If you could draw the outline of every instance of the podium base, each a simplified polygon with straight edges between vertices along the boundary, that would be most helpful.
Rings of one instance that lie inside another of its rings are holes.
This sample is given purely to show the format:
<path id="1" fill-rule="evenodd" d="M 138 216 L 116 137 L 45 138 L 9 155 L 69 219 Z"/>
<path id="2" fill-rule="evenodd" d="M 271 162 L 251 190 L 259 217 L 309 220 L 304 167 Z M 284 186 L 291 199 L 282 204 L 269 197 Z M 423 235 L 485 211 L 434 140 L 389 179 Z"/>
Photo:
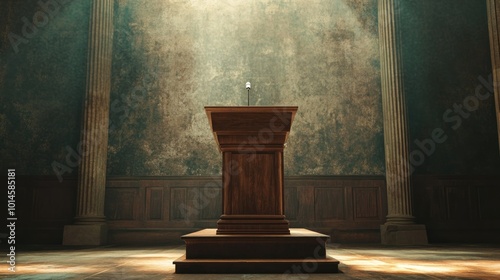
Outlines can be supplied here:
<path id="1" fill-rule="evenodd" d="M 291 228 L 289 234 L 282 235 L 276 234 L 216 234 L 216 229 L 206 229 L 180 237 L 186 242 L 186 255 L 174 261 L 176 268 L 176 273 L 333 273 L 338 272 L 339 261 L 327 256 L 325 245 L 329 236 L 305 229 Z"/>
<path id="2" fill-rule="evenodd" d="M 339 262 L 335 259 L 328 257 L 324 259 L 264 259 L 213 259 L 186 259 L 185 255 L 173 262 L 176 266 L 175 273 L 180 274 L 208 274 L 210 273 L 225 274 L 250 273 L 255 274 L 265 273 L 294 274 L 329 273 L 339 273 L 338 266 Z"/>

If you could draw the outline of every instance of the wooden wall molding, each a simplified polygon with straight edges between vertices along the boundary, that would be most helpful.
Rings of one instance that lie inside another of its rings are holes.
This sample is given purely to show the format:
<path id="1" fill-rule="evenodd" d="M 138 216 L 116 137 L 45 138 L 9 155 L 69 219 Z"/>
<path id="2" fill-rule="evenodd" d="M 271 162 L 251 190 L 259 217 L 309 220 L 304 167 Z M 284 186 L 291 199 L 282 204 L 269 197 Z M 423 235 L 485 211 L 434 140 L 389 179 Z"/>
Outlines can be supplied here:
<path id="1" fill-rule="evenodd" d="M 177 236 L 203 228 L 214 228 L 222 212 L 221 177 L 109 177 L 106 195 L 106 215 L 110 232 L 109 238 L 112 243 L 132 242 L 134 231 L 144 233 L 146 229 L 157 229 L 160 237 L 167 233 L 172 236 L 177 228 Z M 292 227 L 305 227 L 334 235 L 334 240 L 347 239 L 336 235 L 334 231 L 343 231 L 364 230 L 372 231 L 371 236 L 365 236 L 371 241 L 377 242 L 379 225 L 385 220 L 385 183 L 383 177 L 355 176 L 295 176 L 285 178 L 285 215 L 290 221 Z"/>
<path id="2" fill-rule="evenodd" d="M 221 212 L 220 177 L 182 177 L 107 177 L 105 212 L 109 229 L 109 243 L 126 243 L 131 244 L 180 242 L 180 235 L 204 228 L 214 228 Z M 385 222 L 386 209 L 385 181 L 383 176 L 287 176 L 285 180 L 285 213 L 292 227 L 304 227 L 332 235 L 332 242 L 380 242 L 379 226 Z M 413 176 L 414 204 L 417 222 L 426 223 L 429 242 L 499 242 L 500 232 L 500 176 Z M 55 176 L 18 176 L 16 184 L 18 207 L 18 239 L 21 244 L 61 244 L 64 225 L 72 221 L 75 215 L 77 178 L 64 178 L 61 184 Z"/>

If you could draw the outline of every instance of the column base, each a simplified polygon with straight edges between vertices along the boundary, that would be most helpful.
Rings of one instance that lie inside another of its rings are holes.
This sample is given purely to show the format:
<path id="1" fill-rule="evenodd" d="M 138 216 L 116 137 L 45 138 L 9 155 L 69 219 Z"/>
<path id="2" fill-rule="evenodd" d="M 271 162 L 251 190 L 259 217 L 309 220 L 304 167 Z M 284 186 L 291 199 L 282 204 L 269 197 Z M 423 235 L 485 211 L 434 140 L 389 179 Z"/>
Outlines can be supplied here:
<path id="1" fill-rule="evenodd" d="M 93 225 L 67 225 L 64 227 L 63 240 L 63 245 L 78 245 L 97 246 L 106 244 L 107 240 L 107 224 L 95 224 Z"/>
<path id="2" fill-rule="evenodd" d="M 390 224 L 385 224 L 380 226 L 381 234 L 381 243 L 385 245 L 427 245 L 428 243 L 426 229 L 425 225 L 415 224 L 406 225 Z"/>

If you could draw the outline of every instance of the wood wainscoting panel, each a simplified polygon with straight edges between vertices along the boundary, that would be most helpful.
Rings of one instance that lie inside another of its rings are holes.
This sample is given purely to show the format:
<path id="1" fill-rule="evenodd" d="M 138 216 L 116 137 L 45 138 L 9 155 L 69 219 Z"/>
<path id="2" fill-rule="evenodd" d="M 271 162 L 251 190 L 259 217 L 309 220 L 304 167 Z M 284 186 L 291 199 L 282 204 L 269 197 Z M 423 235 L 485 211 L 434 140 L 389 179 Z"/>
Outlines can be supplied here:
<path id="1" fill-rule="evenodd" d="M 385 179 L 381 176 L 287 176 L 285 180 L 285 206 L 296 205 L 295 219 L 290 219 L 291 227 L 302 227 L 330 235 L 332 242 L 380 242 L 380 225 L 384 223 L 387 212 L 385 190 Z M 291 189 L 296 190 L 296 195 L 286 195 Z"/>
<path id="2" fill-rule="evenodd" d="M 381 190 L 376 187 L 357 187 L 353 189 L 354 220 L 379 220 L 383 219 L 381 203 Z"/>
<path id="3" fill-rule="evenodd" d="M 345 203 L 346 201 L 345 188 L 341 187 L 321 187 L 315 189 L 315 220 L 318 221 L 345 220 L 346 218 L 346 207 Z"/>
<path id="4" fill-rule="evenodd" d="M 122 189 L 131 189 L 136 195 L 133 201 L 135 211 L 134 220 L 115 219 L 107 217 L 109 230 L 108 239 L 110 243 L 155 243 L 180 242 L 180 236 L 206 227 L 215 227 L 217 220 L 221 214 L 222 197 L 220 177 L 109 177 L 107 183 L 107 190 L 115 189 L 115 192 L 106 192 L 111 196 L 118 194 L 118 198 L 107 197 L 111 203 L 105 205 L 105 210 L 111 212 L 117 209 L 116 202 L 122 200 L 125 206 L 125 196 Z"/>
<path id="5" fill-rule="evenodd" d="M 107 181 L 105 210 L 109 231 L 108 239 L 111 244 L 126 243 L 130 244 L 180 242 L 180 236 L 204 228 L 215 228 L 217 220 L 222 212 L 222 188 L 220 176 L 212 177 L 109 177 Z M 386 208 L 385 179 L 381 176 L 289 176 L 285 178 L 285 213 L 292 227 L 309 229 L 331 235 L 332 242 L 380 242 L 379 226 L 385 222 Z M 430 242 L 500 242 L 500 176 L 420 176 L 416 175 L 413 180 L 414 213 L 418 223 L 426 225 Z M 21 244 L 61 244 L 64 225 L 72 224 L 75 213 L 77 178 L 66 178 L 60 183 L 55 176 L 17 176 L 16 181 L 16 212 L 18 219 L 16 236 Z"/>
<path id="6" fill-rule="evenodd" d="M 62 244 L 63 230 L 64 226 L 72 223 L 75 216 L 77 180 L 73 177 L 64 177 L 60 182 L 56 176 L 16 176 L 16 203 L 15 212 L 17 220 L 16 223 L 16 244 Z M 0 216 L 5 222 L 7 211 L 2 211 Z M 5 227 L 0 233 L 7 233 Z M 2 243 L 7 243 L 3 239 Z"/>
<path id="7" fill-rule="evenodd" d="M 140 200 L 142 196 L 140 188 L 134 187 L 106 187 L 105 204 L 105 215 L 108 221 L 135 221 L 139 220 L 141 216 L 139 212 Z"/>
<path id="8" fill-rule="evenodd" d="M 146 187 L 146 220 L 162 220 L 164 216 L 164 209 L 167 207 L 164 207 L 164 188 L 158 187 Z"/>
<path id="9" fill-rule="evenodd" d="M 211 220 L 215 221 L 218 220 L 222 213 L 222 191 L 220 187 L 207 185 L 197 190 L 199 194 L 198 199 L 197 205 L 200 210 L 200 215 L 199 220 Z"/>
<path id="10" fill-rule="evenodd" d="M 479 219 L 487 221 L 500 221 L 500 212 L 499 208 L 500 200 L 500 185 L 495 186 L 491 185 L 490 186 L 484 185 L 478 187 L 478 192 L 479 214 Z"/>
<path id="11" fill-rule="evenodd" d="M 132 243 L 146 234 L 150 235 L 149 242 L 161 242 L 166 240 L 155 240 L 155 238 L 165 238 L 165 233 L 170 232 L 175 236 L 205 228 L 215 228 L 217 221 L 222 213 L 222 183 L 220 177 L 137 177 L 126 179 L 128 178 L 108 178 L 108 188 L 117 190 L 108 194 L 118 196 L 114 198 L 110 197 L 106 207 L 110 214 L 116 211 L 122 214 L 108 217 L 108 226 L 110 230 L 110 240 L 115 243 Z M 379 227 L 385 220 L 385 182 L 383 177 L 367 176 L 296 176 L 294 177 L 285 177 L 285 212 L 293 227 L 303 227 L 331 235 L 334 242 L 379 242 Z M 122 209 L 116 205 L 120 200 L 122 204 L 137 203 L 137 212 L 145 215 L 136 215 L 136 221 L 124 221 L 123 217 L 129 217 L 133 214 Z M 126 194 L 136 194 L 136 199 L 130 202 L 131 196 Z M 130 192 L 123 191 L 128 188 Z"/>
<path id="12" fill-rule="evenodd" d="M 417 175 L 412 178 L 415 214 L 418 223 L 425 224 L 427 229 L 429 242 L 433 243 L 444 242 L 500 242 L 500 176 L 465 176 L 451 175 L 443 176 Z"/>
<path id="13" fill-rule="evenodd" d="M 475 209 L 471 207 L 471 200 L 474 200 L 468 186 L 461 186 L 455 182 L 451 182 L 454 184 L 448 184 L 444 186 L 445 200 L 445 205 L 447 206 L 446 213 L 447 220 L 453 221 L 454 220 L 458 221 L 466 219 L 467 220 L 473 218 L 473 214 Z"/>
<path id="14" fill-rule="evenodd" d="M 137 207 L 138 203 L 137 199 L 139 195 L 137 189 L 114 188 L 112 189 L 107 189 L 106 194 L 106 208 L 105 215 L 109 221 L 118 220 L 131 220 L 129 221 L 137 220 L 138 213 L 137 212 Z"/>
<path id="15" fill-rule="evenodd" d="M 296 187 L 288 187 L 290 188 L 285 187 L 284 192 L 284 193 L 285 215 L 289 221 L 296 221 L 298 216 L 299 205 L 298 188 Z"/>
<path id="16" fill-rule="evenodd" d="M 45 222 L 54 223 L 52 222 L 64 223 L 69 220 L 73 219 L 74 211 L 72 211 L 75 202 L 70 200 L 62 200 L 61 197 L 75 197 L 75 189 L 70 187 L 64 188 L 54 185 L 48 185 L 35 188 L 32 189 L 32 207 L 30 220 L 42 223 Z"/>
<path id="17" fill-rule="evenodd" d="M 191 218 L 189 217 L 197 213 L 188 210 L 193 207 L 191 206 L 188 207 L 187 191 L 188 192 L 187 188 L 183 187 L 174 187 L 170 189 L 170 219 L 172 221 L 180 221 Z"/>

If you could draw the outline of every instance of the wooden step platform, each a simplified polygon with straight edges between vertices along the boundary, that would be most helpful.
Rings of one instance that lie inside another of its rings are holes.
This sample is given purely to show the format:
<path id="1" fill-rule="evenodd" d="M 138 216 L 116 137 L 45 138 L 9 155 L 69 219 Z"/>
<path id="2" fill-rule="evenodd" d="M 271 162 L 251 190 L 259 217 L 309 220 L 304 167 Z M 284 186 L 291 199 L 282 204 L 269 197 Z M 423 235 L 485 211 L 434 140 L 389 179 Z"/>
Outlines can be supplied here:
<path id="1" fill-rule="evenodd" d="M 251 273 L 253 274 L 264 273 L 275 274 L 273 273 L 288 274 L 330 273 L 338 273 L 338 267 L 339 261 L 329 257 L 322 259 L 186 259 L 185 255 L 174 261 L 176 273 L 185 274 L 196 274 L 201 273 L 208 274 L 212 273 L 223 274 Z"/>
<path id="2" fill-rule="evenodd" d="M 186 255 L 174 261 L 176 268 L 176 273 L 334 273 L 338 272 L 338 261 L 327 256 L 325 245 L 329 237 L 323 234 L 300 228 L 290 228 L 290 234 L 216 234 L 216 229 L 206 229 L 182 236 L 186 244 Z"/>

